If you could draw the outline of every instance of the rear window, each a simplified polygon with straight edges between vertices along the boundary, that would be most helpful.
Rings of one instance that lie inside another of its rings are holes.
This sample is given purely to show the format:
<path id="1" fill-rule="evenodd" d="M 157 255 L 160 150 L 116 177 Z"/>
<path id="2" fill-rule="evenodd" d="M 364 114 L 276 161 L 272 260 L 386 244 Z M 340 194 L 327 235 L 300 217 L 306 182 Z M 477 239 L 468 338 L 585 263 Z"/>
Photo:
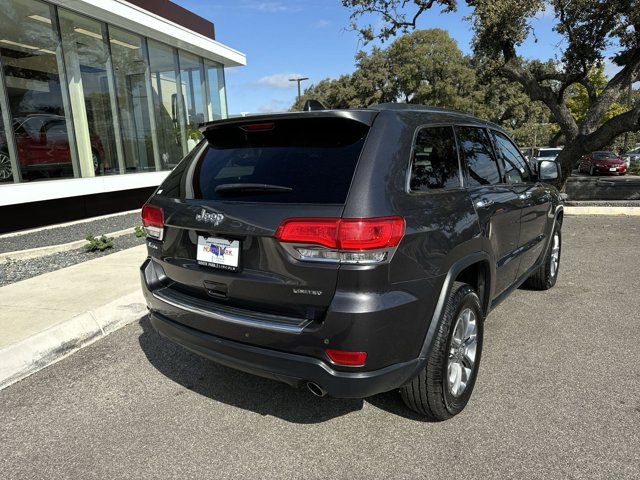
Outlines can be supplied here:
<path id="1" fill-rule="evenodd" d="M 540 149 L 539 152 L 537 156 L 540 157 L 548 157 L 546 158 L 552 157 L 554 158 L 558 156 L 562 150 L 560 149 Z"/>
<path id="2" fill-rule="evenodd" d="M 189 198 L 212 200 L 228 200 L 245 202 L 341 204 L 345 202 L 359 156 L 362 150 L 369 127 L 353 120 L 337 118 L 309 118 L 303 119 L 262 120 L 250 123 L 223 125 L 208 130 L 205 135 L 208 142 L 202 154 L 195 160 L 183 162 L 171 176 L 179 175 L 183 178 L 180 184 L 191 186 Z M 257 186 L 282 187 L 263 192 L 258 188 L 245 189 L 235 187 L 247 184 Z M 174 191 L 168 188 L 167 195 L 176 196 Z M 195 162 L 194 169 L 183 164 Z"/>
<path id="3" fill-rule="evenodd" d="M 597 152 L 593 154 L 593 157 L 597 159 L 602 159 L 615 158 L 615 154 L 612 152 Z"/>

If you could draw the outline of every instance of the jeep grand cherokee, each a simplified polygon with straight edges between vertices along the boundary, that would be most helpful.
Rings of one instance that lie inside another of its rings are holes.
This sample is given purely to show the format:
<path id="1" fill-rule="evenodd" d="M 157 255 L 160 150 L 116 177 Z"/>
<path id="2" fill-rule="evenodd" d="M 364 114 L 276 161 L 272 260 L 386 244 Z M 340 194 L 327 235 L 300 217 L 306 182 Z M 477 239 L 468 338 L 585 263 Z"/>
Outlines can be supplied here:
<path id="1" fill-rule="evenodd" d="M 508 135 L 497 126 L 461 113 L 419 106 L 381 105 L 369 109 L 291 113 L 219 120 L 203 126 L 204 141 L 176 167 L 143 208 L 149 256 L 140 269 L 152 325 L 162 335 L 223 365 L 309 389 L 313 394 L 361 398 L 398 388 L 407 406 L 435 421 L 449 418 L 465 408 L 476 382 L 483 344 L 483 323 L 489 311 L 525 281 L 535 289 L 551 289 L 558 277 L 563 211 L 556 189 L 542 181 L 558 178 L 555 162 L 542 163 L 536 175 Z"/>

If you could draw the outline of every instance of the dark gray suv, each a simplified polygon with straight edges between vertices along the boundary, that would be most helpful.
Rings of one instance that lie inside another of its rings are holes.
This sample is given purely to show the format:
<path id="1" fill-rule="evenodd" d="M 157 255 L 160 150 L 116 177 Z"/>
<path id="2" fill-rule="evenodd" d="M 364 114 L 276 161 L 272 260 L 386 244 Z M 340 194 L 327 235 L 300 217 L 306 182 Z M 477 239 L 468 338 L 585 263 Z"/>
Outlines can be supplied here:
<path id="1" fill-rule="evenodd" d="M 294 113 L 237 118 L 213 122 L 202 127 L 205 140 L 173 170 L 143 208 L 149 257 L 141 267 L 143 289 L 150 311 L 151 323 L 160 334 L 220 364 L 306 388 L 315 394 L 357 399 L 398 388 L 408 407 L 434 420 L 444 420 L 462 411 L 469 399 L 477 377 L 483 342 L 483 323 L 489 311 L 523 283 L 541 291 L 555 285 L 559 268 L 563 211 L 556 188 L 541 182 L 559 177 L 555 162 L 542 162 L 533 172 L 517 147 L 499 127 L 464 114 L 425 107 L 402 105 L 380 105 L 369 109 Z"/>

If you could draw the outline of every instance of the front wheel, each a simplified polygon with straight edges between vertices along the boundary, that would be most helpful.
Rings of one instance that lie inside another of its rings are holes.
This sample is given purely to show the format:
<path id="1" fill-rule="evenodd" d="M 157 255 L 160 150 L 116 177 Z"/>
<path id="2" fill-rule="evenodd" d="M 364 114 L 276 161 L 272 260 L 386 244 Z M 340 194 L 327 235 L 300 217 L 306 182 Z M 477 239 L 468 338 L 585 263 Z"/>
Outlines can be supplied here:
<path id="1" fill-rule="evenodd" d="M 475 383 L 481 358 L 483 334 L 483 316 L 479 298 L 473 288 L 467 284 L 456 282 L 450 295 L 442 321 L 435 336 L 426 366 L 411 383 L 401 388 L 400 393 L 403 400 L 409 408 L 433 421 L 441 421 L 451 418 L 463 410 L 470 399 Z"/>

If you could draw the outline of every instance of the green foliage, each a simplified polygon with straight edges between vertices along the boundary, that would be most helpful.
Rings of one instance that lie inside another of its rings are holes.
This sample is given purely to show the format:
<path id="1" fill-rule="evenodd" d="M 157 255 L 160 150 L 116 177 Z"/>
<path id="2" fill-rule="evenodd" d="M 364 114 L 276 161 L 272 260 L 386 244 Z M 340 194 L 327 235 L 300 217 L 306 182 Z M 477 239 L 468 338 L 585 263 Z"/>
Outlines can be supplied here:
<path id="1" fill-rule="evenodd" d="M 301 109 L 307 99 L 317 99 L 330 108 L 365 108 L 373 104 L 397 101 L 449 108 L 470 113 L 499 124 L 509 131 L 523 145 L 533 146 L 535 139 L 537 145 L 546 144 L 554 134 L 549 125 L 549 111 L 541 102 L 531 102 L 521 86 L 507 81 L 488 72 L 484 64 L 480 64 L 462 53 L 456 42 L 442 29 L 421 30 L 401 36 L 385 49 L 374 47 L 370 53 L 359 52 L 355 58 L 356 68 L 352 74 L 333 79 L 325 79 L 307 88 L 301 98 L 293 105 L 292 110 Z"/>
<path id="2" fill-rule="evenodd" d="M 101 252 L 111 248 L 113 248 L 113 238 L 103 235 L 99 237 L 95 237 L 92 235 L 88 235 L 85 239 L 89 242 L 86 246 L 86 250 L 90 252 L 100 251 Z"/>
<path id="3" fill-rule="evenodd" d="M 134 228 L 134 233 L 137 238 L 145 237 L 146 235 L 146 231 L 144 228 L 144 227 L 139 225 Z"/>
<path id="4" fill-rule="evenodd" d="M 401 36 L 391 44 L 387 51 L 389 70 L 392 74 L 395 98 L 408 103 L 427 104 L 434 106 L 444 106 L 463 111 L 474 111 L 482 99 L 482 92 L 476 88 L 477 80 L 469 58 L 463 55 L 457 44 L 444 29 L 420 30 Z"/>
<path id="5" fill-rule="evenodd" d="M 548 110 L 548 122 L 523 122 L 518 112 L 505 107 L 512 120 L 519 122 L 522 136 L 531 137 L 541 124 L 556 123 L 547 130 L 554 140 L 562 140 L 566 147 L 557 159 L 562 163 L 563 181 L 569 176 L 575 163 L 582 155 L 618 142 L 621 136 L 640 131 L 640 99 L 628 103 L 624 98 L 627 87 L 640 80 L 640 0 L 466 0 L 473 32 L 474 58 L 489 74 L 517 84 L 531 101 L 543 103 Z M 342 4 L 351 10 L 351 25 L 366 43 L 377 39 L 383 43 L 399 34 L 415 31 L 419 18 L 428 16 L 439 20 L 442 12 L 456 11 L 458 0 L 342 0 Z M 527 40 L 539 41 L 535 29 L 541 23 L 550 24 L 562 40 L 557 43 L 555 61 L 527 61 L 519 50 Z M 610 61 L 621 70 L 610 79 L 605 78 L 603 66 Z M 413 85 L 410 92 L 418 97 L 423 90 L 423 85 Z M 428 91 L 429 99 L 447 96 L 442 92 Z M 544 22 L 533 21 L 542 16 L 549 20 Z M 539 117 L 538 112 L 532 112 L 530 117 Z"/>
<path id="6" fill-rule="evenodd" d="M 588 111 L 590 105 L 590 101 L 587 89 L 582 84 L 573 84 L 568 89 L 565 95 L 566 101 L 572 115 L 577 122 L 582 121 Z M 591 69 L 588 75 L 588 79 L 594 89 L 596 94 L 600 95 L 607 85 L 608 80 L 604 72 L 604 66 L 600 65 Z M 618 102 L 614 102 L 604 114 L 601 118 L 600 123 L 601 124 L 618 115 L 630 109 Z"/>

